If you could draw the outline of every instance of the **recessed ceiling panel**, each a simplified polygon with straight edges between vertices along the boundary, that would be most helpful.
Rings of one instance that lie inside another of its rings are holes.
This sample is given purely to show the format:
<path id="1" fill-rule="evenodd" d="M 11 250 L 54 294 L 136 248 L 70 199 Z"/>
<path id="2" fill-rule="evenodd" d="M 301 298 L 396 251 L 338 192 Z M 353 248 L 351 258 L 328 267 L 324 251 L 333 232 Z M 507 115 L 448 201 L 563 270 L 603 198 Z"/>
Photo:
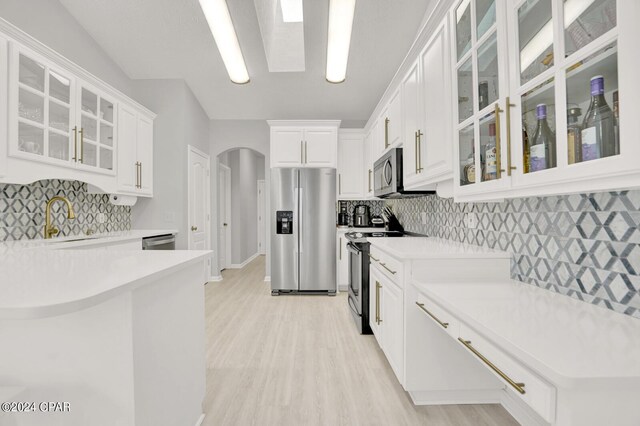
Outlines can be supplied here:
<path id="1" fill-rule="evenodd" d="M 274 72 L 305 72 L 304 29 L 302 0 L 254 0 L 256 11 L 269 71 Z"/>

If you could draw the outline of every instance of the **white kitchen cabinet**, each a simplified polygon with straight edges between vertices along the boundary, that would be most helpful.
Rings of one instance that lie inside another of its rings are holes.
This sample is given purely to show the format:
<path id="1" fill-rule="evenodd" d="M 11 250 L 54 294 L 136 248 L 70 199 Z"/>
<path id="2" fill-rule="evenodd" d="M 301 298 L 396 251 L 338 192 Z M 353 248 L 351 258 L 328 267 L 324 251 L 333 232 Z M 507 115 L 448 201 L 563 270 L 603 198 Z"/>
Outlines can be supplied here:
<path id="1" fill-rule="evenodd" d="M 338 144 L 338 189 L 337 191 L 338 199 L 358 199 L 365 197 L 364 166 L 364 158 L 363 154 L 364 148 L 364 136 L 362 130 L 354 130 L 348 129 L 339 131 Z"/>
<path id="2" fill-rule="evenodd" d="M 619 189 L 640 186 L 640 169 L 637 164 L 640 148 L 636 141 L 639 126 L 628 121 L 640 113 L 640 107 L 631 93 L 640 93 L 640 85 L 634 72 L 640 63 L 635 42 L 640 36 L 640 6 L 635 2 L 596 0 L 590 2 L 541 0 L 535 3 L 495 1 L 493 8 L 486 8 L 486 2 L 474 1 L 463 3 L 452 11 L 450 21 L 456 29 L 456 39 L 451 46 L 471 46 L 454 61 L 459 103 L 466 99 L 479 99 L 486 93 L 486 103 L 470 102 L 459 109 L 454 158 L 457 165 L 455 195 L 458 201 L 478 201 L 514 197 Z M 585 123 L 591 99 L 591 79 L 602 77 L 603 94 L 611 119 L 595 126 Z M 550 144 L 534 146 L 538 123 L 544 122 L 549 126 Z M 486 147 L 492 148 L 494 143 L 496 147 L 496 171 L 487 166 Z M 475 169 L 475 178 L 471 183 L 463 170 Z M 469 156 L 475 148 L 475 159 Z M 585 32 L 584 22 L 590 23 Z M 594 133 L 601 130 L 601 138 Z"/>
<path id="3" fill-rule="evenodd" d="M 341 291 L 347 291 L 349 283 L 349 254 L 347 248 L 348 241 L 345 236 L 346 230 L 338 230 L 336 239 L 337 247 L 336 254 L 337 252 L 337 275 L 338 289 Z"/>
<path id="4" fill-rule="evenodd" d="M 7 106 L 8 95 L 7 91 L 8 87 L 8 74 L 9 70 L 8 65 L 8 40 L 0 35 L 0 152 L 7 152 L 8 135 Z M 0 154 L 0 177 L 5 175 L 6 171 L 6 156 Z"/>
<path id="5" fill-rule="evenodd" d="M 403 319 L 404 311 L 403 292 L 392 280 L 383 279 L 381 312 L 380 325 L 383 329 L 381 333 L 383 337 L 383 349 L 388 360 L 397 377 L 402 381 L 404 374 L 404 324 Z"/>
<path id="6" fill-rule="evenodd" d="M 119 131 L 118 138 L 119 142 L 118 161 L 118 192 L 141 196 L 153 196 L 153 121 L 148 117 L 132 108 L 122 105 L 119 111 Z"/>
<path id="7" fill-rule="evenodd" d="M 117 134 L 116 120 L 117 118 L 115 101 L 88 83 L 78 81 L 77 88 L 76 114 L 77 138 L 77 149 L 74 153 L 78 167 L 89 170 L 98 170 L 115 175 L 115 158 L 114 153 L 116 146 L 115 138 Z"/>
<path id="8" fill-rule="evenodd" d="M 299 121 L 295 120 L 291 121 L 269 120 L 270 130 L 270 146 L 271 168 L 286 167 L 337 168 L 338 130 L 340 121 Z"/>
<path id="9" fill-rule="evenodd" d="M 369 290 L 369 310 L 370 326 L 375 337 L 380 347 L 384 350 L 381 329 L 380 314 L 381 316 L 381 307 L 383 299 L 382 285 L 383 279 L 382 274 L 377 269 L 370 265 Z"/>
<path id="10" fill-rule="evenodd" d="M 376 159 L 388 149 L 399 147 L 402 137 L 402 116 L 401 91 L 398 87 L 390 98 L 380 115 L 378 121 L 378 146 L 376 152 Z"/>
<path id="11" fill-rule="evenodd" d="M 374 197 L 373 188 L 373 143 L 374 133 L 371 129 L 365 137 L 363 143 L 363 159 L 364 165 L 363 169 L 364 175 L 363 174 L 364 182 L 364 192 L 365 198 L 370 198 Z"/>

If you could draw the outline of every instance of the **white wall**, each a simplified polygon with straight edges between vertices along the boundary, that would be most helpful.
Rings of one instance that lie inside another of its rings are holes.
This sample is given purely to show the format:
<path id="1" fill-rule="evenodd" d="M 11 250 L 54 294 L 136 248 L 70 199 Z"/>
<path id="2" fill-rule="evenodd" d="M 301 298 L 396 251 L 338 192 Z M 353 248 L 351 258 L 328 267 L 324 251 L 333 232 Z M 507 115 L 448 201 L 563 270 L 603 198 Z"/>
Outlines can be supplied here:
<path id="1" fill-rule="evenodd" d="M 119 67 L 103 50 L 62 5 L 58 0 L 0 0 L 0 17 L 8 21 L 44 44 L 127 95 L 131 96 L 133 83 Z"/>
<path id="2" fill-rule="evenodd" d="M 132 210 L 132 227 L 142 229 L 178 229 L 176 245 L 176 249 L 188 249 L 188 190 L 188 171 L 187 146 L 192 145 L 206 153 L 209 153 L 209 120 L 190 90 L 183 80 L 140 80 L 134 82 L 134 95 L 137 100 L 157 114 L 154 124 L 154 197 L 150 199 L 140 198 Z"/>
<path id="3" fill-rule="evenodd" d="M 212 197 L 213 203 L 212 212 L 215 217 L 212 223 L 218 224 L 217 193 L 217 178 L 218 172 L 217 167 L 218 161 L 213 161 L 220 154 L 235 148 L 249 148 L 265 156 L 264 162 L 265 166 L 264 170 L 265 192 L 270 195 L 269 148 L 269 127 L 265 120 L 210 120 L 210 153 L 212 160 Z M 270 276 L 270 229 L 267 225 L 266 246 L 266 276 Z M 218 226 L 212 226 L 212 242 L 218 242 Z M 215 264 L 213 268 L 215 276 L 219 274 L 219 268 L 217 264 L 217 256 L 214 256 Z M 270 197 L 266 196 L 266 211 L 269 212 Z"/>

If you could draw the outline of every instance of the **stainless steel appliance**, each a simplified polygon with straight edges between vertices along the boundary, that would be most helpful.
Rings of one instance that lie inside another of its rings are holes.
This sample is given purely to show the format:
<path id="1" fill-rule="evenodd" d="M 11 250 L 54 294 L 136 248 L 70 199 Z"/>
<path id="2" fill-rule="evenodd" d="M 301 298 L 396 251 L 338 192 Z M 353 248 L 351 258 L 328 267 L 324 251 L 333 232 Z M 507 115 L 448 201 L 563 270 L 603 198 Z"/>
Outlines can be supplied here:
<path id="1" fill-rule="evenodd" d="M 309 169 L 287 168 L 273 168 L 271 172 L 271 215 L 273 222 L 271 228 L 271 283 L 272 295 L 287 293 L 319 293 L 336 295 L 336 241 L 335 224 L 336 170 L 328 168 Z"/>
<path id="2" fill-rule="evenodd" d="M 175 250 L 175 234 L 166 234 L 162 235 L 150 237 L 146 237 L 142 239 L 142 250 Z"/>
<path id="3" fill-rule="evenodd" d="M 347 202 L 345 201 L 339 201 L 338 204 L 338 218 L 337 223 L 338 227 L 348 227 L 349 222 L 347 206 Z"/>
<path id="4" fill-rule="evenodd" d="M 361 334 L 372 334 L 369 322 L 369 269 L 370 265 L 369 252 L 370 245 L 366 238 L 372 237 L 376 238 L 381 237 L 402 237 L 404 234 L 397 232 L 370 232 L 366 233 L 356 232 L 349 232 L 344 235 L 349 241 L 347 247 L 349 255 L 348 296 L 348 304 L 358 330 Z"/>
<path id="5" fill-rule="evenodd" d="M 415 196 L 435 193 L 435 191 L 405 191 L 403 184 L 403 159 L 402 148 L 396 148 L 389 151 L 374 163 L 374 169 L 373 173 L 374 183 L 374 196 L 381 198 L 401 198 L 404 196 Z"/>
<path id="6" fill-rule="evenodd" d="M 370 213 L 369 206 L 365 205 L 356 205 L 354 208 L 354 227 L 371 227 L 370 218 Z"/>

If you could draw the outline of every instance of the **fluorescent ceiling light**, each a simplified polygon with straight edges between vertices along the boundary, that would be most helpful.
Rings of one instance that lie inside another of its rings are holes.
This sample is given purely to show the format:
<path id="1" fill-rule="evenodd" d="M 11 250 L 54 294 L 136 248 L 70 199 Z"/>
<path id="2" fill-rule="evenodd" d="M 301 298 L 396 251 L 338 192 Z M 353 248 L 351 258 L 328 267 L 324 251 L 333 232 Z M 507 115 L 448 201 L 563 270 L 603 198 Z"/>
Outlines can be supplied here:
<path id="1" fill-rule="evenodd" d="M 527 69 L 553 42 L 553 29 L 552 20 L 549 20 L 533 38 L 527 44 L 522 50 L 520 56 L 520 67 L 521 71 Z M 566 0 L 564 3 L 564 29 L 568 28 L 595 0 Z"/>
<path id="2" fill-rule="evenodd" d="M 223 60 L 225 66 L 232 82 L 239 84 L 248 83 L 250 80 L 229 11 L 225 0 L 199 0 L 200 4 Z"/>
<path id="3" fill-rule="evenodd" d="M 288 23 L 296 23 L 303 22 L 303 7 L 302 0 L 280 0 L 281 11 L 282 11 L 283 22 Z"/>
<path id="4" fill-rule="evenodd" d="M 348 60 L 350 43 L 356 0 L 330 0 L 327 59 L 326 79 L 332 83 L 339 83 L 345 81 Z"/>

